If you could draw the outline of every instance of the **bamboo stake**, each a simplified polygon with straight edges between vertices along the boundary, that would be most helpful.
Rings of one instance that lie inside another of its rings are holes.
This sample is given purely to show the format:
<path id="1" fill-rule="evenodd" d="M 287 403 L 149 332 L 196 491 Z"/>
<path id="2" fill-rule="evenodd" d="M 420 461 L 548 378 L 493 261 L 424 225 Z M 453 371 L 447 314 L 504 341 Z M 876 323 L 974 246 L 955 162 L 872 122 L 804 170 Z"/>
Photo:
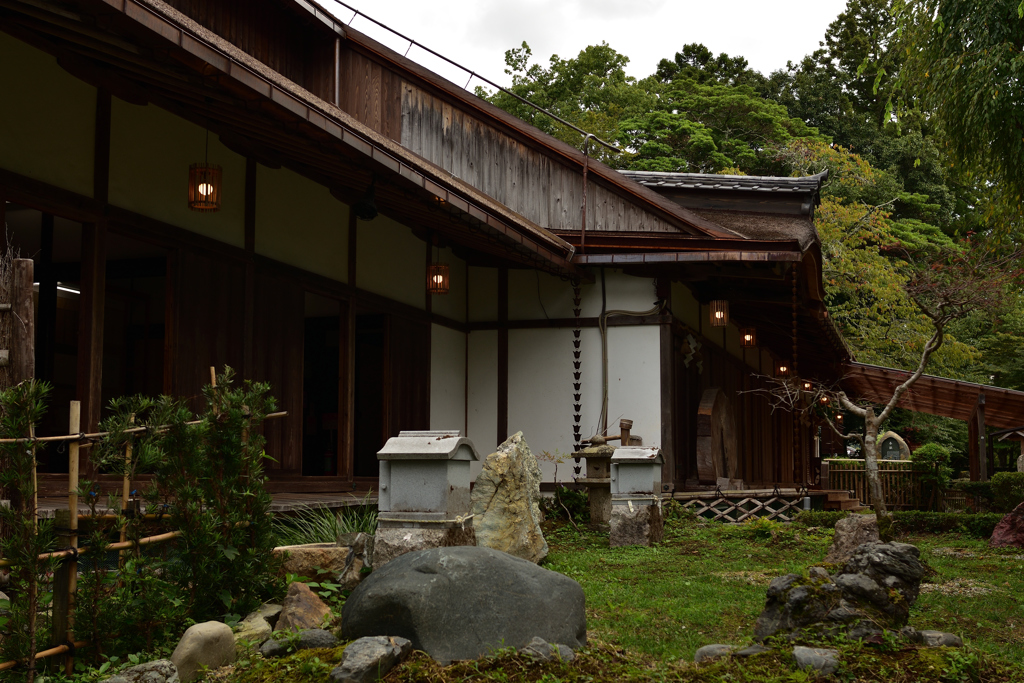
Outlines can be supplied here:
<path id="1" fill-rule="evenodd" d="M 79 443 L 76 441 L 69 444 L 69 538 L 69 547 L 77 549 L 78 545 L 78 512 L 79 460 Z M 75 607 L 77 588 L 77 558 L 73 553 L 68 561 L 67 633 L 67 642 L 74 642 L 74 627 Z M 79 401 L 70 401 L 69 434 L 77 434 L 80 429 L 81 405 Z M 69 677 L 73 674 L 74 664 L 74 656 L 69 654 L 65 661 L 65 675 Z"/>
<path id="2" fill-rule="evenodd" d="M 125 448 L 125 471 L 123 479 L 121 506 L 122 513 L 128 509 L 128 500 L 130 493 L 130 487 L 132 448 L 132 442 L 129 440 Z M 127 522 L 121 526 L 119 540 L 123 543 L 127 538 Z M 122 552 L 119 559 L 120 567 L 124 565 L 124 555 Z M 129 424 L 134 424 L 135 415 L 133 413 L 129 419 Z"/>
<path id="3" fill-rule="evenodd" d="M 56 655 L 62 654 L 69 651 L 69 647 L 65 644 L 35 654 L 34 660 L 37 660 Z M 19 664 L 22 660 L 17 660 L 0 663 L 0 671 L 13 668 Z M 75 648 L 91 645 L 89 641 L 79 641 L 73 643 Z"/>
<path id="4" fill-rule="evenodd" d="M 182 531 L 173 531 L 141 539 L 137 541 L 132 540 L 111 544 L 107 546 L 107 550 L 118 550 L 158 543 L 176 538 L 182 535 Z M 63 550 L 47 553 L 39 554 L 38 559 L 42 560 L 62 558 L 72 554 L 72 550 Z M 0 560 L 0 567 L 5 567 L 16 566 L 8 560 Z M 248 527 L 251 522 L 245 521 L 235 523 L 236 527 Z M 84 547 L 77 550 L 79 556 L 90 551 L 90 547 Z"/>
<path id="5" fill-rule="evenodd" d="M 31 442 L 43 443 L 56 442 L 79 442 L 83 440 L 90 441 L 110 436 L 110 432 L 95 432 L 97 433 L 76 434 L 42 437 L 32 437 L 8 438 L 0 439 L 0 444 L 26 443 Z M 124 430 L 124 434 L 136 434 L 148 431 L 157 432 L 166 431 L 171 425 L 160 425 L 153 427 L 137 427 Z M 264 420 L 288 417 L 288 411 L 279 411 L 265 416 Z M 184 423 L 187 426 L 193 426 L 202 423 L 201 419 Z M 83 448 L 90 444 L 81 444 Z"/>

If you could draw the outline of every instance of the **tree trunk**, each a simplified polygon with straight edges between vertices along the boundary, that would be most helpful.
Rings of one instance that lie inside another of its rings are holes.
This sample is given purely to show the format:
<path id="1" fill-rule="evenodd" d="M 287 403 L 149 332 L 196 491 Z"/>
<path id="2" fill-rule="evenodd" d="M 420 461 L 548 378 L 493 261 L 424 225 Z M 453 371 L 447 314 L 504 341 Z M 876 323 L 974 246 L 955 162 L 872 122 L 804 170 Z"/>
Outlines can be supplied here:
<path id="1" fill-rule="evenodd" d="M 872 506 L 880 519 L 887 514 L 886 506 L 878 469 L 878 446 L 877 441 L 879 425 L 872 409 L 868 409 L 865 419 L 864 453 L 865 467 L 865 475 L 872 502 Z"/>

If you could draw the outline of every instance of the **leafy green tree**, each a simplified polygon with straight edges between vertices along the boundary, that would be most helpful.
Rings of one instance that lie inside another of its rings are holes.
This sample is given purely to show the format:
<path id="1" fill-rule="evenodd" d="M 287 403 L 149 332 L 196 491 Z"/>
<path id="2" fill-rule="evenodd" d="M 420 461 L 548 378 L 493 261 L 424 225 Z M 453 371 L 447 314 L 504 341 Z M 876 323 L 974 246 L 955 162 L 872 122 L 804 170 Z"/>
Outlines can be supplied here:
<path id="1" fill-rule="evenodd" d="M 670 59 L 661 59 L 654 76 L 665 84 L 677 80 L 689 80 L 701 84 L 713 84 L 734 86 L 745 85 L 760 91 L 768 81 L 762 74 L 750 68 L 747 60 L 741 56 L 731 56 L 722 52 L 716 57 L 705 45 L 698 43 L 692 43 L 686 45 Z"/>
<path id="2" fill-rule="evenodd" d="M 880 62 L 882 68 L 896 69 L 896 84 L 904 110 L 910 105 L 911 93 L 943 128 L 951 153 L 961 165 L 991 172 L 1006 183 L 1007 199 L 1019 207 L 1024 201 L 1024 90 L 1024 6 L 1020 0 L 894 0 L 895 21 L 900 34 L 902 64 Z"/>

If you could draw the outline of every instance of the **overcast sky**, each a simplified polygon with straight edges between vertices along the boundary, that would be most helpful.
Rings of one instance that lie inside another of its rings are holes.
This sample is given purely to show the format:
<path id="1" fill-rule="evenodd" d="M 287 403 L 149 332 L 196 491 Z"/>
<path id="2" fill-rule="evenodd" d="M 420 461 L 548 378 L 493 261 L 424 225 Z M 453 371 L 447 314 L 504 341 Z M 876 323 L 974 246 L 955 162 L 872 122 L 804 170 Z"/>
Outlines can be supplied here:
<path id="1" fill-rule="evenodd" d="M 586 46 L 604 41 L 631 59 L 627 72 L 639 78 L 653 73 L 660 59 L 673 56 L 685 43 L 701 42 L 714 52 L 746 56 L 752 67 L 766 74 L 817 49 L 827 27 L 846 5 L 844 0 L 432 0 L 344 0 L 350 6 L 485 77 L 507 86 L 510 80 L 504 73 L 504 52 L 527 41 L 533 50 L 534 62 L 545 64 L 553 53 L 568 59 Z M 414 46 L 407 56 L 462 86 L 469 76 L 443 63 Z M 379 29 L 360 15 L 351 25 L 403 54 L 409 44 Z M 321 1 L 346 24 L 354 12 L 331 0 Z"/>

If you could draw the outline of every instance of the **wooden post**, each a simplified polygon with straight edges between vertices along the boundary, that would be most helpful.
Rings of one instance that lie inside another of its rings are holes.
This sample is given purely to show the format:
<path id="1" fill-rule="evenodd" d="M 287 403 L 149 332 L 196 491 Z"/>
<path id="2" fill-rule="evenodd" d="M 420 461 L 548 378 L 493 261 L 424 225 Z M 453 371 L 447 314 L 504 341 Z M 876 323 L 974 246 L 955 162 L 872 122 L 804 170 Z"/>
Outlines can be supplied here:
<path id="1" fill-rule="evenodd" d="M 13 383 L 18 383 L 35 377 L 35 330 L 33 290 L 34 265 L 32 259 L 16 259 L 14 263 L 13 282 L 13 347 L 11 351 L 12 375 Z"/>
<path id="2" fill-rule="evenodd" d="M 130 495 L 131 473 L 132 443 L 129 436 L 129 440 L 125 447 L 125 472 L 123 477 L 121 507 L 122 513 L 128 510 L 128 500 Z M 127 522 L 121 526 L 119 539 L 123 544 L 127 539 Z M 121 550 L 119 553 L 119 566 L 123 568 L 125 555 L 128 550 Z M 134 426 L 134 414 L 132 414 L 129 421 L 129 425 Z"/>
<path id="3" fill-rule="evenodd" d="M 508 437 L 509 365 L 508 367 L 509 337 L 508 317 L 509 289 L 508 268 L 502 265 L 499 269 L 498 282 L 498 315 L 499 319 L 498 340 L 497 418 L 497 445 L 503 443 Z"/>
<path id="4" fill-rule="evenodd" d="M 78 563 L 76 555 L 69 555 L 61 561 L 54 575 L 53 612 L 51 644 L 56 646 L 74 642 L 74 609 L 76 600 Z M 68 511 L 57 510 L 55 514 L 58 531 L 58 545 L 74 548 L 78 548 L 78 497 L 79 475 L 79 441 L 73 441 L 69 443 L 68 478 Z M 70 401 L 69 435 L 80 434 L 80 423 L 81 405 L 79 401 Z M 74 667 L 74 655 L 68 654 L 65 658 L 65 675 L 72 675 Z"/>

